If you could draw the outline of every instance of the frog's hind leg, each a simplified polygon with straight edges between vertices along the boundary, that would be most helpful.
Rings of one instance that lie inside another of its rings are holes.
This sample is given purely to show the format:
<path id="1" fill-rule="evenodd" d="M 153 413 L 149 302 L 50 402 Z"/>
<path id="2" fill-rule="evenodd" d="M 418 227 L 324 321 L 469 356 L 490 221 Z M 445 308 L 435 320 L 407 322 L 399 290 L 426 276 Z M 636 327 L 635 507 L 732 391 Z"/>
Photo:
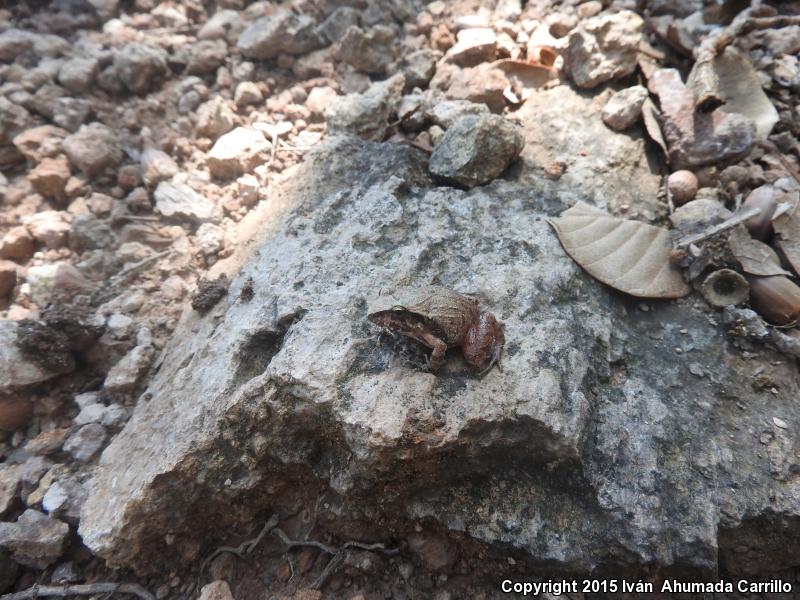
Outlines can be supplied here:
<path id="1" fill-rule="evenodd" d="M 461 346 L 465 359 L 474 369 L 479 371 L 479 378 L 488 372 L 496 363 L 500 369 L 499 361 L 501 356 L 505 340 L 501 325 L 491 313 L 482 313 L 477 322 L 473 324 L 467 332 L 462 342 Z"/>
<path id="2" fill-rule="evenodd" d="M 503 372 L 502 366 L 500 360 L 502 353 L 503 347 L 499 346 L 494 348 L 489 364 L 482 370 L 476 375 L 479 379 L 481 378 L 492 369 L 492 367 L 496 365 L 499 371 Z"/>
<path id="3" fill-rule="evenodd" d="M 424 343 L 434 349 L 427 361 L 428 369 L 432 372 L 436 371 L 444 363 L 447 346 L 443 340 L 430 336 L 426 336 Z"/>

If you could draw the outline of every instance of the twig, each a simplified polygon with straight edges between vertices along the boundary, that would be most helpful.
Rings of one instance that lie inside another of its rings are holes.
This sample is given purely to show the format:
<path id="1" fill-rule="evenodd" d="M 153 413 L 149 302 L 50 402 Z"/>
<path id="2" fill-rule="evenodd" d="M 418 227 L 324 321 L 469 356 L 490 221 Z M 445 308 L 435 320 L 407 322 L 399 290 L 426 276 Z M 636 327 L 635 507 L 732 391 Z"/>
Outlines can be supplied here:
<path id="1" fill-rule="evenodd" d="M 278 149 L 282 151 L 297 152 L 301 153 L 310 150 L 314 144 L 305 146 L 293 145 L 283 141 L 281 141 Z"/>
<path id="2" fill-rule="evenodd" d="M 172 253 L 173 249 L 168 249 L 145 258 L 125 268 L 111 278 L 110 285 L 113 285 L 133 273 L 153 262 Z"/>
<path id="3" fill-rule="evenodd" d="M 325 494 L 324 493 L 319 495 L 315 504 L 313 519 L 311 520 L 311 524 L 305 533 L 303 537 L 304 540 L 308 540 L 308 536 L 309 536 L 316 526 L 316 522 L 319 512 L 319 506 L 321 501 Z"/>
<path id="4" fill-rule="evenodd" d="M 141 586 L 136 584 L 104 582 L 90 584 L 55 586 L 42 586 L 36 585 L 23 591 L 0 596 L 0 600 L 31 600 L 41 596 L 52 596 L 63 597 L 75 595 L 90 595 L 100 593 L 119 593 L 135 595 L 143 600 L 155 600 L 154 596 Z"/>
<path id="5" fill-rule="evenodd" d="M 354 541 L 349 541 L 344 544 L 343 548 L 357 548 L 370 551 L 378 550 L 388 555 L 395 555 L 399 553 L 400 549 L 398 548 L 386 548 L 384 544 L 380 543 L 367 544 Z"/>
<path id="6" fill-rule="evenodd" d="M 273 130 L 271 137 L 271 146 L 272 144 L 270 159 L 268 165 L 269 167 L 273 164 L 275 159 L 278 146 L 278 141 L 279 137 L 277 131 L 278 130 Z"/>
<path id="7" fill-rule="evenodd" d="M 271 530 L 277 526 L 279 519 L 277 514 L 273 514 L 256 537 L 250 540 L 244 541 L 240 547 L 244 547 L 243 553 L 247 554 L 251 553 L 255 548 Z"/>
<path id="8" fill-rule="evenodd" d="M 124 215 L 118 218 L 121 220 L 131 221 L 150 222 L 159 222 L 162 220 L 158 217 L 150 216 L 128 215 Z"/>
<path id="9" fill-rule="evenodd" d="M 714 59 L 720 54 L 739 37 L 754 30 L 784 27 L 800 24 L 800 16 L 781 15 L 770 17 L 751 17 L 751 8 L 744 11 L 727 27 L 705 38 L 695 53 L 696 61 L 690 76 L 695 95 L 695 107 L 704 112 L 711 112 L 726 102 L 719 89 L 719 80 L 713 65 Z"/>
<path id="10" fill-rule="evenodd" d="M 238 547 L 224 546 L 220 546 L 211 553 L 201 564 L 200 572 L 204 572 L 209 562 L 218 556 L 224 553 L 228 553 L 233 554 L 239 557 L 240 559 L 245 560 L 244 556 L 241 552 Z"/>
<path id="11" fill-rule="evenodd" d="M 731 217 L 725 221 L 714 226 L 710 227 L 703 232 L 690 237 L 679 240 L 675 247 L 679 248 L 685 248 L 692 244 L 698 243 L 736 226 L 741 223 L 758 214 L 761 209 L 757 207 L 753 207 Z"/>
<path id="12" fill-rule="evenodd" d="M 173 250 L 169 249 L 145 258 L 125 268 L 110 278 L 106 284 L 94 292 L 92 299 L 94 301 L 103 301 L 112 295 L 117 285 L 121 284 L 126 280 L 128 276 L 165 256 L 171 254 Z"/>
<path id="13" fill-rule="evenodd" d="M 345 551 L 337 551 L 334 555 L 318 578 L 311 586 L 312 589 L 319 590 L 325 583 L 329 577 L 341 564 L 344 560 L 345 556 Z"/>
<path id="14" fill-rule="evenodd" d="M 670 215 L 674 213 L 675 209 L 674 203 L 673 201 L 672 194 L 669 187 L 669 176 L 665 174 L 663 181 L 668 206 L 668 210 Z"/>
<path id="15" fill-rule="evenodd" d="M 329 554 L 334 555 L 339 551 L 335 548 L 327 545 L 323 543 L 309 540 L 309 541 L 292 540 L 280 529 L 276 527 L 271 532 L 278 537 L 284 544 L 290 547 L 315 547 Z"/>
<path id="16" fill-rule="evenodd" d="M 225 552 L 235 554 L 244 560 L 246 555 L 252 552 L 268 533 L 271 533 L 280 539 L 288 548 L 299 547 L 311 547 L 316 548 L 333 556 L 323 572 L 312 587 L 317 590 L 322 586 L 327 578 L 344 558 L 347 548 L 357 548 L 372 551 L 377 550 L 389 555 L 394 555 L 400 552 L 398 548 L 386 548 L 384 544 L 380 543 L 367 544 L 356 541 L 346 541 L 340 549 L 323 543 L 311 540 L 294 540 L 290 538 L 277 526 L 279 519 L 277 514 L 273 514 L 256 537 L 242 542 L 238 547 L 224 546 L 219 547 L 202 562 L 200 571 L 204 572 L 208 564 L 217 556 Z M 290 555 L 288 559 L 292 577 L 294 577 L 294 568 Z M 3 596 L 0 600 L 7 600 Z"/>
<path id="17" fill-rule="evenodd" d="M 217 556 L 223 553 L 230 553 L 235 555 L 244 560 L 246 555 L 252 552 L 255 548 L 263 539 L 278 523 L 278 517 L 275 513 L 267 522 L 256 537 L 243 541 L 238 547 L 222 546 L 218 548 L 202 562 L 200 570 L 201 572 L 205 571 L 207 565 Z"/>
<path id="18" fill-rule="evenodd" d="M 787 172 L 800 184 L 800 172 L 783 154 L 772 142 L 768 141 L 759 142 L 759 146 L 773 154 L 778 160 Z"/>

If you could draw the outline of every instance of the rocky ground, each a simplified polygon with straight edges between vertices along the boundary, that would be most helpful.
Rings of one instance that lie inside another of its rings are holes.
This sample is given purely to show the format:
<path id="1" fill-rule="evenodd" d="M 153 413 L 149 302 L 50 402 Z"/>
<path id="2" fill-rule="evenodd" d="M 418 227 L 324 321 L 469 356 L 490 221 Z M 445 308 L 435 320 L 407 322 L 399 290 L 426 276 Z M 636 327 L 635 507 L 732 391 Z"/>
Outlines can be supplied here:
<path id="1" fill-rule="evenodd" d="M 800 580 L 800 446 L 799 295 L 791 288 L 800 260 L 800 230 L 786 220 L 800 200 L 800 4 L 739 6 L 736 2 L 589 0 L 584 2 L 295 0 L 291 2 L 55 0 L 0 9 L 0 594 L 47 586 L 125 582 L 142 598 L 436 599 L 501 597 L 500 580 L 593 577 Z M 381 333 L 366 320 L 368 301 L 388 288 L 435 283 L 475 293 L 506 327 L 503 367 L 476 378 L 454 350 L 439 374 L 426 373 L 423 348 Z M 679 249 L 672 261 L 685 289 L 678 300 L 636 299 L 596 282 L 568 257 L 547 221 L 579 201 L 669 230 Z M 724 266 L 749 287 L 750 299 L 707 277 Z M 725 220 L 755 206 L 753 216 L 736 229 Z"/>

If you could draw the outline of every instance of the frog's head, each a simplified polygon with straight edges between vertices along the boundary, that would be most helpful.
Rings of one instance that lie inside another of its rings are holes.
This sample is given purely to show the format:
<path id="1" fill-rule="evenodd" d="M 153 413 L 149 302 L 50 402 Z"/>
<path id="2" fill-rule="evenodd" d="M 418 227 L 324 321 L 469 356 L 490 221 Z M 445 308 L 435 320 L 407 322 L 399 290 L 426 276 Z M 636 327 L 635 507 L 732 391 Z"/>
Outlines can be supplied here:
<path id="1" fill-rule="evenodd" d="M 413 313 L 401 305 L 394 305 L 386 309 L 372 311 L 368 313 L 368 320 L 373 323 L 381 327 L 397 330 L 405 328 L 402 326 L 407 324 L 409 320 L 413 318 Z"/>
<path id="2" fill-rule="evenodd" d="M 392 293 L 382 294 L 369 303 L 367 317 L 369 321 L 383 328 L 398 332 L 407 332 L 418 327 L 421 317 L 409 309 L 411 298 L 403 296 L 402 291 L 400 294 Z"/>

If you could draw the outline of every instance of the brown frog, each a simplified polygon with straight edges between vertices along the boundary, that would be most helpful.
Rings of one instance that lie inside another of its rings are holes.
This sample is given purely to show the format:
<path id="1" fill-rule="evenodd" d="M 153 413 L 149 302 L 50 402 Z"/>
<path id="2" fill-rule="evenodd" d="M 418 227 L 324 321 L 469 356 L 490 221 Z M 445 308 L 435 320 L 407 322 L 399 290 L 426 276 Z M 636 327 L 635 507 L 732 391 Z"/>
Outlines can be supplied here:
<path id="1" fill-rule="evenodd" d="M 402 288 L 390 295 L 381 296 L 368 308 L 368 318 L 372 323 L 417 340 L 433 350 L 427 364 L 431 371 L 436 371 L 444 361 L 446 349 L 460 346 L 466 362 L 484 375 L 494 364 L 498 364 L 505 341 L 502 326 L 491 313 L 479 311 L 479 299 L 439 286 L 427 286 L 418 288 Z"/>

